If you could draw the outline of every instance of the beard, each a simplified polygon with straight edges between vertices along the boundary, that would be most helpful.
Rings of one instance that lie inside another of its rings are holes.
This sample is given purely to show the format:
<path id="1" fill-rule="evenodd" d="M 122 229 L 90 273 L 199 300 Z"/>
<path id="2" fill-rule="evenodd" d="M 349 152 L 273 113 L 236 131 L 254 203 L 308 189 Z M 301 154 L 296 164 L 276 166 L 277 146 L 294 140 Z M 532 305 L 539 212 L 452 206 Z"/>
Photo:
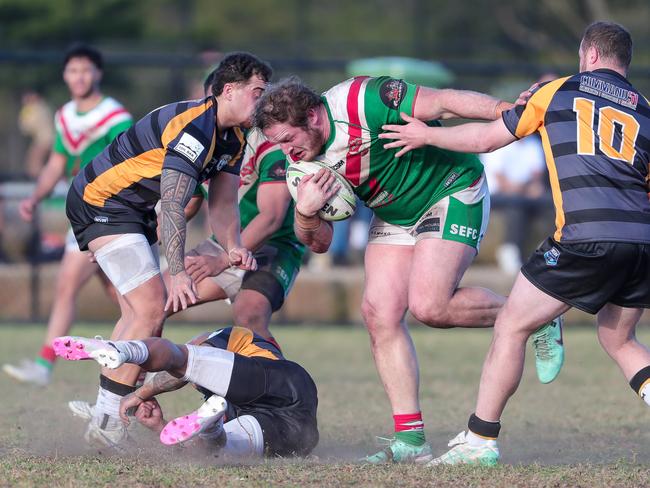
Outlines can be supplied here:
<path id="1" fill-rule="evenodd" d="M 322 135 L 318 129 L 311 127 L 306 128 L 307 138 L 307 142 L 308 146 L 306 148 L 308 152 L 305 156 L 305 159 L 312 160 L 321 153 L 321 148 L 325 145 L 325 141 Z"/>

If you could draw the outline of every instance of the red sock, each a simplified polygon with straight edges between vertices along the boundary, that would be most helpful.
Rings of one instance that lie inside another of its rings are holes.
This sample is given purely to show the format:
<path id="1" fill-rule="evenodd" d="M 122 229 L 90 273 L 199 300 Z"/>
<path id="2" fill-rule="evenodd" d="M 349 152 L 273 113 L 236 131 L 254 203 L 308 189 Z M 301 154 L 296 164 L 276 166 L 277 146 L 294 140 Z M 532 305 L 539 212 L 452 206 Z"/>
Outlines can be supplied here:
<path id="1" fill-rule="evenodd" d="M 420 445 L 425 442 L 424 427 L 421 412 L 419 412 L 412 414 L 405 414 L 393 415 L 394 421 L 395 438 L 414 445 Z"/>
<path id="2" fill-rule="evenodd" d="M 41 358 L 49 363 L 53 364 L 54 363 L 56 359 L 56 355 L 53 348 L 49 345 L 44 345 L 41 350 L 39 356 Z"/>
<path id="3" fill-rule="evenodd" d="M 405 414 L 393 415 L 394 423 L 394 428 L 395 432 L 422 430 L 424 425 L 421 412 L 418 412 L 414 414 Z"/>

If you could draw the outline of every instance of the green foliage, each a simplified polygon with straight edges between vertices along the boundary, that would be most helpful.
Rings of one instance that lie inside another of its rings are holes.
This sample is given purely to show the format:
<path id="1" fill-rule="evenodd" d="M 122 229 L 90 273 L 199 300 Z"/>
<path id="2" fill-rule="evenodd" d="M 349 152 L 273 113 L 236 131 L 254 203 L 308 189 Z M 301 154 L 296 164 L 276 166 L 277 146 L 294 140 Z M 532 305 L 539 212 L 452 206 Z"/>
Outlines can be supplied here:
<path id="1" fill-rule="evenodd" d="M 92 1 L 72 0 L 58 0 L 54 2 L 50 0 L 0 0 L 0 16 L 2 23 L 1 38 L 5 46 L 10 45 L 24 47 L 28 46 L 51 45 L 52 41 L 56 43 L 63 43 L 75 40 L 95 41 L 105 39 L 138 39 L 142 30 L 144 16 L 143 3 L 126 0 L 96 0 Z"/>

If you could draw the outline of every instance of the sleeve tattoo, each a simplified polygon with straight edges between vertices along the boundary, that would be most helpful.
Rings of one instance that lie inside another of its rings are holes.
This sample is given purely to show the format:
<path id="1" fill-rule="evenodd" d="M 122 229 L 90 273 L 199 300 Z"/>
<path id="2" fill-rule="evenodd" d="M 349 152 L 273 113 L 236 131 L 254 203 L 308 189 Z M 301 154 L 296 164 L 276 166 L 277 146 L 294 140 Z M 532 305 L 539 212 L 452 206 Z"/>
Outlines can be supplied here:
<path id="1" fill-rule="evenodd" d="M 197 183 L 195 179 L 190 176 L 175 170 L 163 169 L 161 176 L 161 243 L 168 263 L 170 275 L 175 275 L 184 270 L 184 256 L 186 236 L 186 221 L 184 209 L 194 192 Z"/>
<path id="2" fill-rule="evenodd" d="M 175 377 L 168 373 L 169 372 L 161 371 L 148 378 L 144 385 L 139 388 L 136 392 L 139 397 L 146 399 L 151 398 L 161 393 L 178 390 L 187 384 L 187 382 L 181 379 Z"/>

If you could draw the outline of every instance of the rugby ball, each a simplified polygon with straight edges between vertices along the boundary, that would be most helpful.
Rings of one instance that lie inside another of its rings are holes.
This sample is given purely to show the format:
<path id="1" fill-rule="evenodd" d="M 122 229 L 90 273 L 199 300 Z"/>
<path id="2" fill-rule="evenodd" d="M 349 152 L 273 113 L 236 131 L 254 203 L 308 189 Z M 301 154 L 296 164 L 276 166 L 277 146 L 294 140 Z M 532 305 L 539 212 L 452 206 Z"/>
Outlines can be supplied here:
<path id="1" fill-rule="evenodd" d="M 330 198 L 319 212 L 319 217 L 324 220 L 333 221 L 344 220 L 352 216 L 356 208 L 356 198 L 352 188 L 348 181 L 341 175 L 337 173 L 321 162 L 298 161 L 290 164 L 287 169 L 286 176 L 288 188 L 293 199 L 297 202 L 297 191 L 298 185 L 304 176 L 317 173 L 320 169 L 325 168 L 334 173 L 341 187 L 337 193 Z"/>

